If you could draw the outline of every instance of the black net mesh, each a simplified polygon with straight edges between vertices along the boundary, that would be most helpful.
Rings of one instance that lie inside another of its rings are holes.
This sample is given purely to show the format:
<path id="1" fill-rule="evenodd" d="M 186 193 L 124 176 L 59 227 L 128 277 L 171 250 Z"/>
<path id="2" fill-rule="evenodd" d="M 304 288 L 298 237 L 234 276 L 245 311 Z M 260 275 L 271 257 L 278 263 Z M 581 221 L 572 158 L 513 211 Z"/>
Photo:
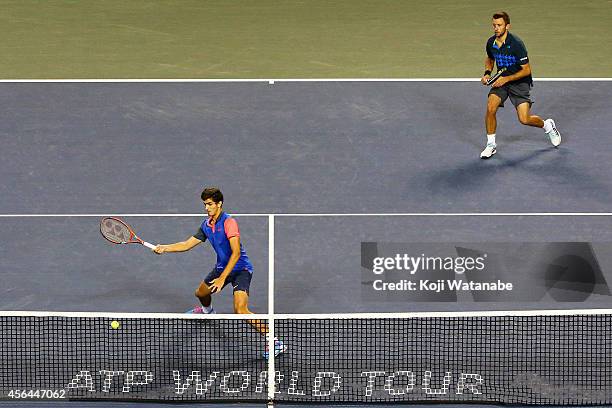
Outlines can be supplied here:
<path id="1" fill-rule="evenodd" d="M 267 362 L 262 354 L 266 339 L 245 321 L 224 319 L 141 319 L 137 318 L 117 319 L 118 328 L 112 328 L 112 318 L 38 317 L 1 317 L 0 350 L 0 394 L 2 398 L 14 398 L 15 391 L 62 390 L 66 399 L 82 399 L 211 400 L 266 400 L 265 383 L 261 392 L 254 392 L 259 373 L 266 371 Z M 240 387 L 248 382 L 249 386 L 247 393 Z"/>
<path id="2" fill-rule="evenodd" d="M 308 319 L 276 321 L 277 334 L 288 344 L 288 352 L 278 359 L 276 368 L 283 373 L 294 372 L 288 377 L 294 386 L 278 399 L 292 400 L 372 402 L 449 401 L 474 402 L 495 402 L 517 404 L 603 404 L 612 402 L 612 315 L 586 315 L 581 316 L 463 317 L 441 318 L 435 317 L 402 319 L 312 320 Z"/>
<path id="3" fill-rule="evenodd" d="M 374 318 L 370 317 L 274 318 L 274 330 L 288 350 L 275 358 L 276 402 L 418 402 L 427 401 L 567 405 L 612 404 L 612 314 L 558 316 L 491 316 Z M 0 399 L 54 397 L 50 394 L 40 396 L 42 390 L 56 391 L 67 399 L 173 400 L 178 401 L 268 401 L 267 377 L 268 361 L 263 355 L 266 338 L 245 321 L 220 317 L 212 319 L 152 318 L 117 318 L 119 328 L 113 328 L 113 319 L 105 317 L 0 317 Z"/>

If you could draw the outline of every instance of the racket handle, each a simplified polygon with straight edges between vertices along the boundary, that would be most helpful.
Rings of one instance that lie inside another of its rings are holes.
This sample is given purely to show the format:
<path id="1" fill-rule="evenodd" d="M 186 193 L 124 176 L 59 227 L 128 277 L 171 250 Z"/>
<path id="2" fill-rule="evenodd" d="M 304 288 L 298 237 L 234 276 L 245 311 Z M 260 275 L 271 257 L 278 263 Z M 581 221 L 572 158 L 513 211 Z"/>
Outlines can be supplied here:
<path id="1" fill-rule="evenodd" d="M 148 242 L 144 241 L 143 244 L 146 247 L 152 250 L 156 248 L 156 245 L 154 245 Z"/>

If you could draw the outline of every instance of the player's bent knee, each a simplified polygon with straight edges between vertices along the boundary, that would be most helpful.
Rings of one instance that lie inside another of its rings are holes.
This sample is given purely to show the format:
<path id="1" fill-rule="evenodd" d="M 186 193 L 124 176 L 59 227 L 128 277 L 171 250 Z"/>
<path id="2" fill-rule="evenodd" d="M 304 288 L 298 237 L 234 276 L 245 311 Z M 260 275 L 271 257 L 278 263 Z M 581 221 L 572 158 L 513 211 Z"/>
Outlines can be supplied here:
<path id="1" fill-rule="evenodd" d="M 528 116 L 524 116 L 520 115 L 519 118 L 519 122 L 524 125 L 530 124 L 529 123 L 529 118 Z"/>
<path id="2" fill-rule="evenodd" d="M 487 106 L 487 114 L 490 115 L 496 115 L 496 111 L 497 112 L 499 106 L 490 104 L 488 105 Z"/>
<path id="3" fill-rule="evenodd" d="M 202 284 L 196 289 L 195 294 L 195 296 L 199 298 L 203 298 L 210 295 L 211 292 L 208 286 L 204 284 Z"/>
<path id="4" fill-rule="evenodd" d="M 234 294 L 234 312 L 238 314 L 249 314 L 251 313 L 249 309 L 248 308 L 248 295 L 244 292 L 240 291 L 236 291 Z"/>

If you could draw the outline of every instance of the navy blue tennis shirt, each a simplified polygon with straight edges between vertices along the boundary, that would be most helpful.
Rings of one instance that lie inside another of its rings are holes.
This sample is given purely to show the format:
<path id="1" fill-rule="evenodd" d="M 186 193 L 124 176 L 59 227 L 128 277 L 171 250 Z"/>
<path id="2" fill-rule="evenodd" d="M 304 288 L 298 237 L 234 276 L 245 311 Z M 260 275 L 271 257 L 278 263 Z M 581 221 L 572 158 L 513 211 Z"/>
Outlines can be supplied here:
<path id="1" fill-rule="evenodd" d="M 489 58 L 494 59 L 498 70 L 506 66 L 507 70 L 502 76 L 508 76 L 520 71 L 521 67 L 529 62 L 527 50 L 523 42 L 519 37 L 508 32 L 505 41 L 500 48 L 495 41 L 496 37 L 495 35 L 489 38 L 486 45 L 486 51 Z M 525 82 L 532 86 L 533 84 L 532 75 L 527 76 L 511 83 L 520 83 Z"/>

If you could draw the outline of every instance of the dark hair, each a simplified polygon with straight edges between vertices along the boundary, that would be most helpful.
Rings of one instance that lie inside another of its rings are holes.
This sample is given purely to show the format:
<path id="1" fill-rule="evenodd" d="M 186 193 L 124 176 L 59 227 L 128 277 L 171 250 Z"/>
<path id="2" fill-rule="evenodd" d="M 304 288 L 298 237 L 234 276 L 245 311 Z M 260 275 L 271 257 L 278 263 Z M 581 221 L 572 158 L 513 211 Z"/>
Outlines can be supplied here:
<path id="1" fill-rule="evenodd" d="M 500 11 L 493 14 L 493 19 L 498 19 L 503 18 L 504 21 L 506 25 L 509 24 L 510 24 L 510 19 L 509 15 L 505 12 L 504 11 Z"/>
<path id="2" fill-rule="evenodd" d="M 207 187 L 202 191 L 201 196 L 202 201 L 206 201 L 204 200 L 211 198 L 216 204 L 224 200 L 223 195 L 219 188 L 215 187 Z"/>

